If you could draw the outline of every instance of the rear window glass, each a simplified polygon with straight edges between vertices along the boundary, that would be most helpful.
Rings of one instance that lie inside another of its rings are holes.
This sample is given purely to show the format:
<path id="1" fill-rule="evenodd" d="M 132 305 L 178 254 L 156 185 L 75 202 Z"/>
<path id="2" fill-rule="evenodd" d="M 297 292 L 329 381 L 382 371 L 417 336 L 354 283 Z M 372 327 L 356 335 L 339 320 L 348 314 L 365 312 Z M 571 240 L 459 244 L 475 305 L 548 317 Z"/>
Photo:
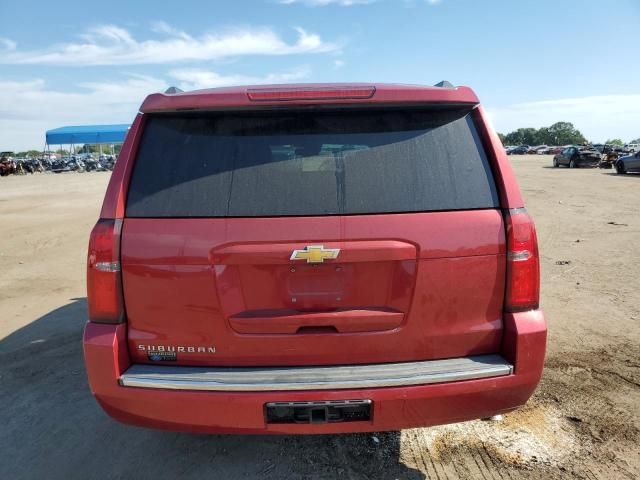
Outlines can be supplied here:
<path id="1" fill-rule="evenodd" d="M 136 160 L 128 195 L 127 217 L 221 217 L 286 216 L 387 213 L 497 208 L 498 201 L 493 177 L 471 116 L 462 110 L 346 111 L 337 112 L 310 111 L 306 112 L 276 111 L 248 114 L 232 113 L 210 114 L 206 116 L 180 115 L 157 115 L 147 119 Z"/>

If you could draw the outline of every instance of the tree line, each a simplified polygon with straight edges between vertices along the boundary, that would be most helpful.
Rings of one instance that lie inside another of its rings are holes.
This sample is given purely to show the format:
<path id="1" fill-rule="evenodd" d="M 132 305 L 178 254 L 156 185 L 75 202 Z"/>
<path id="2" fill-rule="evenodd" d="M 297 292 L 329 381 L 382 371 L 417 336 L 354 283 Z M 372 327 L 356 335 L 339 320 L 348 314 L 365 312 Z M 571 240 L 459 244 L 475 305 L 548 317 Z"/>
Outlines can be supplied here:
<path id="1" fill-rule="evenodd" d="M 583 134 L 569 122 L 557 122 L 549 127 L 535 128 L 520 128 L 507 134 L 497 133 L 504 145 L 555 145 L 560 145 L 581 144 L 587 141 Z M 604 143 L 608 144 L 625 145 L 621 139 L 609 139 Z M 640 138 L 629 142 L 630 143 L 640 143 Z"/>
<path id="2" fill-rule="evenodd" d="M 29 157 L 39 157 L 43 152 L 39 150 L 32 150 L 34 149 L 20 152 L 3 152 L 6 156 Z M 100 145 L 85 144 L 81 147 L 75 149 L 75 153 L 100 153 Z M 70 155 L 71 152 L 67 149 L 59 148 L 51 152 L 61 155 Z M 112 149 L 111 145 L 102 145 L 102 152 L 106 154 L 111 153 Z M 121 149 L 121 144 L 116 144 L 112 146 L 115 154 L 119 154 Z"/>

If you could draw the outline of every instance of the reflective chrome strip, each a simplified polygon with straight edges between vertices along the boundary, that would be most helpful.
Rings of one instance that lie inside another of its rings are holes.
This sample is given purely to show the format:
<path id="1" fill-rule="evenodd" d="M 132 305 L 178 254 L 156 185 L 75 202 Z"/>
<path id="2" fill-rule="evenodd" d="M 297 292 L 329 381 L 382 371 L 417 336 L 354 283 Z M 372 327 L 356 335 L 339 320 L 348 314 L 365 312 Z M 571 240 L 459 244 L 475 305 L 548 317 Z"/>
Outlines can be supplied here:
<path id="1" fill-rule="evenodd" d="M 520 250 L 522 251 L 512 252 L 508 252 L 508 260 L 513 261 L 519 262 L 520 261 L 525 261 L 532 257 L 531 251 L 527 250 Z"/>
<path id="2" fill-rule="evenodd" d="M 513 367 L 499 355 L 484 355 L 461 358 L 414 362 L 366 365 L 299 367 L 245 367 L 241 368 L 201 367 L 184 367 L 160 365 L 132 365 L 120 378 L 120 384 L 127 387 L 134 387 L 181 390 L 228 391 L 265 391 L 342 389 L 405 386 L 459 381 L 508 375 L 512 373 Z"/>
<path id="3" fill-rule="evenodd" d="M 120 267 L 120 262 L 116 261 L 114 262 L 96 262 L 93 267 L 97 270 L 104 272 L 119 272 L 121 268 Z"/>

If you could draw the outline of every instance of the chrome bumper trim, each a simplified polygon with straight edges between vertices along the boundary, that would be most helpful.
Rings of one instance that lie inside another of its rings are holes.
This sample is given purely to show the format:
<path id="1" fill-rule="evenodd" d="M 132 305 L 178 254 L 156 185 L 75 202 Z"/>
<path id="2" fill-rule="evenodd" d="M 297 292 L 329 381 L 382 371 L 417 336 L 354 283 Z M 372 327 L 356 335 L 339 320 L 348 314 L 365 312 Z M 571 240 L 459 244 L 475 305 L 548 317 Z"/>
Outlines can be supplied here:
<path id="1" fill-rule="evenodd" d="M 186 367 L 159 365 L 133 365 L 118 379 L 122 386 L 131 387 L 182 390 L 227 391 L 278 391 L 352 389 L 405 386 L 450 382 L 510 375 L 514 367 L 498 355 L 482 355 L 462 358 L 412 362 L 364 365 L 291 367 Z"/>

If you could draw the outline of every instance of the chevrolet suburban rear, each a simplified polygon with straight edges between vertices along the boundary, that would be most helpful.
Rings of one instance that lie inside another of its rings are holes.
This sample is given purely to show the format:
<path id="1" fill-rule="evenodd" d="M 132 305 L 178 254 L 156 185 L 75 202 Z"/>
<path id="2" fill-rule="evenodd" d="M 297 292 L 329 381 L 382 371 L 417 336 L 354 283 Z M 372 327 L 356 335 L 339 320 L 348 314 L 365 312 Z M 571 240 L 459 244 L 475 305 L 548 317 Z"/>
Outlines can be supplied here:
<path id="1" fill-rule="evenodd" d="M 226 88 L 150 95 L 144 102 L 128 134 L 109 183 L 100 217 L 90 237 L 87 272 L 89 318 L 84 335 L 85 363 L 92 392 L 107 414 L 124 423 L 171 430 L 218 433 L 329 433 L 394 430 L 470 420 L 513 410 L 527 402 L 540 379 L 545 354 L 546 324 L 539 304 L 539 259 L 534 225 L 526 210 L 506 156 L 473 91 L 466 87 L 374 84 L 327 84 Z"/>

